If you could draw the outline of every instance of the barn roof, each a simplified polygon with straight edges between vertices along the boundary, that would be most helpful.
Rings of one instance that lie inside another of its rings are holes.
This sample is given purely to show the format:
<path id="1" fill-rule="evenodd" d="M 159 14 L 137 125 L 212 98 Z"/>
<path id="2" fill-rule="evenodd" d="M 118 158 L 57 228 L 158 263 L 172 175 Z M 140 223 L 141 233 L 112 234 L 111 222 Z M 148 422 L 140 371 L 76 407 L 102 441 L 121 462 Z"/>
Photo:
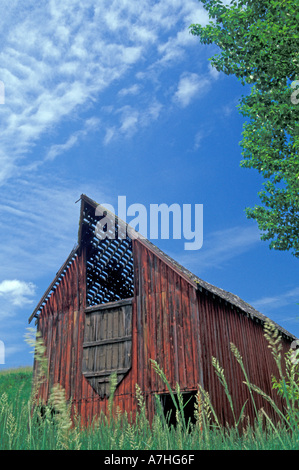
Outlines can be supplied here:
<path id="1" fill-rule="evenodd" d="M 205 291 L 227 303 L 246 314 L 252 319 L 264 323 L 268 318 L 249 304 L 236 295 L 215 286 L 201 279 L 180 264 L 147 239 L 142 236 L 138 237 L 139 242 L 145 246 L 157 256 L 189 282 L 197 289 L 201 291 Z M 85 204 L 95 209 L 100 205 L 83 193 L 80 198 L 81 200 L 81 210 L 78 235 L 78 241 L 72 250 L 70 254 L 57 273 L 55 277 L 35 308 L 29 319 L 29 324 L 34 317 L 38 317 L 38 314 L 45 304 L 50 295 L 54 291 L 69 267 L 73 260 L 78 254 L 83 239 L 84 209 Z M 289 332 L 276 323 L 271 321 L 282 334 L 291 339 L 297 339 L 294 335 Z M 114 214 L 112 214 L 116 221 L 125 229 L 128 225 Z M 110 211 L 103 207 L 108 214 Z"/>

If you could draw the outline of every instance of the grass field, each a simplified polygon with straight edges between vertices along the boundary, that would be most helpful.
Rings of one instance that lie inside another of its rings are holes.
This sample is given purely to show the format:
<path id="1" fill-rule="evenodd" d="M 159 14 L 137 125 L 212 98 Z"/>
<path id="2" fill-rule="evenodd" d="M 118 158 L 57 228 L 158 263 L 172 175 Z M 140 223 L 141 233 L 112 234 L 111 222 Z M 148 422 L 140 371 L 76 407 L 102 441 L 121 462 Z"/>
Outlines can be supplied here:
<path id="1" fill-rule="evenodd" d="M 185 422 L 182 397 L 178 385 L 176 391 L 177 401 L 174 397 L 176 409 L 176 426 L 169 426 L 162 410 L 160 401 L 157 400 L 156 412 L 151 427 L 148 421 L 141 391 L 136 385 L 136 397 L 139 407 L 136 419 L 133 423 L 125 413 L 113 408 L 113 392 L 109 409 L 112 419 L 102 416 L 87 428 L 82 428 L 79 422 L 72 423 L 70 417 L 70 407 L 65 401 L 63 389 L 57 386 L 53 389 L 49 405 L 45 407 L 42 420 L 38 407 L 32 413 L 32 368 L 22 368 L 0 372 L 0 450 L 161 450 L 183 450 L 187 451 L 206 450 L 292 450 L 299 449 L 299 419 L 298 404 L 299 398 L 298 365 L 287 359 L 287 376 L 275 381 L 273 385 L 284 398 L 286 403 L 285 414 L 280 413 L 281 425 L 277 426 L 259 410 L 256 415 L 256 421 L 250 425 L 241 416 L 235 418 L 235 426 L 225 428 L 219 424 L 208 395 L 204 390 L 199 390 L 194 410 L 195 423 Z M 224 372 L 214 358 L 215 372 L 224 388 L 234 413 L 232 402 L 226 382 Z M 279 345 L 277 338 L 269 335 L 269 341 L 280 369 Z M 157 364 L 153 362 L 153 367 L 168 386 L 167 378 Z M 238 350 L 233 351 L 242 368 L 242 361 L 238 354 Z M 51 406 L 55 408 L 56 414 L 51 415 Z M 254 385 L 247 383 L 255 392 Z M 113 376 L 111 384 L 113 390 Z"/>
<path id="2" fill-rule="evenodd" d="M 135 423 L 130 423 L 126 416 L 118 413 L 113 421 L 109 423 L 106 417 L 90 428 L 81 430 L 78 426 L 71 428 L 67 407 L 61 395 L 56 390 L 56 405 L 60 406 L 60 419 L 53 420 L 49 414 L 43 421 L 38 420 L 37 414 L 31 415 L 31 405 L 30 400 L 32 377 L 32 370 L 28 368 L 0 372 L 0 450 L 12 449 L 21 450 L 54 450 L 58 449 L 121 450 L 129 449 L 135 450 L 253 450 L 298 449 L 298 434 L 290 432 L 287 426 L 282 426 L 279 430 L 269 425 L 266 429 L 261 429 L 258 422 L 252 427 L 244 427 L 241 433 L 234 428 L 228 429 L 214 428 L 203 425 L 189 425 L 187 430 L 178 416 L 178 426 L 169 428 L 166 423 L 163 413 L 158 411 L 151 428 L 146 418 L 141 395 L 137 388 L 137 394 L 140 405 L 140 410 Z"/>

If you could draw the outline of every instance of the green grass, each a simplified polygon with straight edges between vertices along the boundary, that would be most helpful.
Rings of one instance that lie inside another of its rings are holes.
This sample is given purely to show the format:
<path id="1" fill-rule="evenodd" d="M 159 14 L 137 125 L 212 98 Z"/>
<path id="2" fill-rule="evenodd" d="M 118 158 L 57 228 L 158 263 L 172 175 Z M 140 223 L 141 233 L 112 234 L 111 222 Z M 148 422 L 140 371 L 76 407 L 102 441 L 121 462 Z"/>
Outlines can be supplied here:
<path id="1" fill-rule="evenodd" d="M 6 391 L 9 397 L 12 402 L 20 399 L 22 400 L 29 401 L 32 387 L 32 367 L 28 366 L 29 367 L 23 367 L 12 369 L 5 369 L 0 372 L 0 397 Z"/>
<path id="2" fill-rule="evenodd" d="M 38 408 L 32 408 L 34 397 L 32 393 L 32 368 L 22 368 L 0 372 L 0 450 L 12 449 L 19 450 L 133 450 L 182 450 L 186 451 L 207 450 L 293 450 L 299 448 L 299 421 L 298 404 L 299 398 L 298 365 L 287 359 L 287 374 L 285 378 L 282 374 L 279 341 L 272 330 L 268 328 L 265 333 L 278 366 L 280 377 L 273 380 L 273 386 L 285 399 L 286 406 L 284 414 L 280 413 L 281 425 L 275 425 L 265 413 L 257 410 L 255 423 L 249 425 L 245 417 L 241 415 L 236 417 L 224 371 L 216 359 L 212 358 L 215 372 L 227 395 L 236 424 L 230 428 L 222 426 L 219 422 L 207 392 L 199 387 L 194 411 L 195 423 L 185 422 L 183 401 L 178 383 L 174 395 L 164 373 L 156 362 L 152 361 L 153 368 L 166 384 L 173 399 L 176 411 L 176 426 L 169 426 L 163 412 L 160 401 L 156 398 L 156 411 L 152 424 L 148 422 L 144 400 L 141 389 L 136 385 L 136 397 L 138 405 L 138 413 L 134 422 L 124 413 L 113 407 L 113 392 L 109 401 L 109 414 L 111 419 L 103 415 L 86 428 L 80 426 L 79 420 L 72 424 L 69 405 L 64 399 L 64 390 L 57 385 L 53 388 L 49 403 L 45 408 L 45 418 L 41 419 Z M 245 381 L 249 389 L 262 394 L 265 400 L 269 402 L 269 397 L 248 381 L 241 357 L 237 349 L 231 344 L 232 350 L 244 373 Z M 111 381 L 112 391 L 116 388 L 113 375 Z M 57 412 L 54 417 L 50 414 L 53 406 Z M 44 351 L 38 344 L 37 350 Z M 270 402 L 275 409 L 275 404 Z"/>
<path id="3" fill-rule="evenodd" d="M 177 425 L 169 427 L 162 412 L 160 403 L 157 399 L 157 410 L 151 427 L 147 419 L 144 402 L 140 389 L 136 386 L 136 396 L 139 406 L 137 418 L 134 423 L 129 420 L 127 415 L 119 410 L 114 410 L 115 419 L 109 420 L 105 415 L 86 429 L 80 429 L 79 423 L 71 427 L 69 409 L 64 400 L 63 390 L 57 388 L 52 395 L 52 401 L 59 413 L 56 418 L 51 417 L 49 408 L 45 418 L 40 421 L 37 409 L 32 415 L 30 397 L 32 378 L 32 371 L 28 368 L 0 372 L 0 450 L 11 449 L 21 450 L 25 449 L 32 450 L 81 449 L 98 450 L 203 450 L 255 450 L 298 449 L 298 437 L 285 424 L 279 428 L 268 425 L 262 428 L 257 420 L 254 426 L 243 425 L 241 432 L 234 427 L 227 429 L 220 426 L 213 427 L 209 420 L 211 412 L 207 403 L 201 403 L 202 407 L 206 411 L 205 416 L 195 408 L 196 424 L 186 423 L 182 420 L 183 410 L 177 409 Z"/>
<path id="4" fill-rule="evenodd" d="M 203 450 L 220 449 L 224 450 L 279 449 L 283 448 L 293 449 L 298 447 L 296 437 L 290 433 L 285 426 L 280 429 L 279 434 L 269 426 L 262 431 L 257 422 L 254 427 L 245 426 L 241 434 L 236 428 L 227 429 L 210 427 L 202 421 L 197 409 L 197 423 L 193 425 L 183 423 L 182 414 L 178 408 L 176 428 L 168 426 L 158 401 L 157 402 L 157 411 L 151 427 L 147 419 L 144 402 L 140 389 L 136 386 L 136 396 L 139 406 L 136 422 L 131 422 L 126 415 L 115 409 L 115 418 L 111 420 L 104 416 L 87 429 L 80 429 L 79 423 L 71 428 L 69 409 L 64 400 L 63 390 L 57 388 L 51 399 L 59 413 L 53 420 L 49 411 L 44 420 L 40 420 L 37 410 L 31 415 L 31 407 L 30 396 L 32 377 L 32 371 L 28 369 L 17 369 L 0 373 L 0 449 L 33 450 L 80 449 L 101 450 Z"/>

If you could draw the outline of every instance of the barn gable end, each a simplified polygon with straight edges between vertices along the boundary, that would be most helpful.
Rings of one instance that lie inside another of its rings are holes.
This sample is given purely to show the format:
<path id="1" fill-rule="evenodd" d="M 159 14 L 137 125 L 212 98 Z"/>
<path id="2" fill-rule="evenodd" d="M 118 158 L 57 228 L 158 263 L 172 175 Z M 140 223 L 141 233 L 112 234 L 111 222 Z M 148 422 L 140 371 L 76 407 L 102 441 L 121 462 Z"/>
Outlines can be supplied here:
<path id="1" fill-rule="evenodd" d="M 248 396 L 243 377 L 237 371 L 238 366 L 230 350 L 230 342 L 234 343 L 241 351 L 252 382 L 271 393 L 269 386 L 272 373 L 276 374 L 274 362 L 263 335 L 263 327 L 266 317 L 238 297 L 209 284 L 192 274 L 144 238 L 130 238 L 124 230 L 126 226 L 116 216 L 115 221 L 115 239 L 105 238 L 103 231 L 97 233 L 98 223 L 102 216 L 97 213 L 97 203 L 82 194 L 78 242 L 46 291 L 29 319 L 37 318 L 37 327 L 44 339 L 49 363 L 48 380 L 42 384 L 39 393 L 41 399 L 47 401 L 52 386 L 58 381 L 65 389 L 67 399 L 71 401 L 85 422 L 91 421 L 93 417 L 102 411 L 106 412 L 110 389 L 109 381 L 112 373 L 116 376 L 117 387 L 115 393 L 116 404 L 129 413 L 136 411 L 135 384 L 139 385 L 145 396 L 149 418 L 154 414 L 154 395 L 159 394 L 166 400 L 167 388 L 151 367 L 150 359 L 155 359 L 163 369 L 173 389 L 178 382 L 183 393 L 194 393 L 200 384 L 209 392 L 223 421 L 230 421 L 230 411 L 225 394 L 220 388 L 211 365 L 211 356 L 217 357 L 227 373 L 237 409 L 242 407 Z M 285 351 L 289 348 L 290 343 L 295 337 L 277 325 L 283 339 Z M 249 415 L 253 416 L 253 410 L 248 409 Z"/>

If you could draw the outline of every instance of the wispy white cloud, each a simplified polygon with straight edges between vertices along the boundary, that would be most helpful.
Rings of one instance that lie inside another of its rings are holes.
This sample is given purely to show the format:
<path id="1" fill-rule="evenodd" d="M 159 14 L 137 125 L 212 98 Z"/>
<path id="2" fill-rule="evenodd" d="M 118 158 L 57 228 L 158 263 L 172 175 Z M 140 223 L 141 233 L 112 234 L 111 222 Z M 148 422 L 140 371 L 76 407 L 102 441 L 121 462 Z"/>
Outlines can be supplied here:
<path id="1" fill-rule="evenodd" d="M 214 81 L 218 80 L 221 75 L 222 74 L 209 64 L 207 73 L 200 75 L 196 73 L 185 72 L 181 74 L 177 88 L 173 98 L 174 102 L 183 107 L 188 106 L 194 99 L 204 95 L 210 91 Z"/>
<path id="2" fill-rule="evenodd" d="M 266 296 L 255 300 L 252 300 L 251 303 L 257 310 L 265 311 L 269 311 L 275 309 L 291 305 L 299 304 L 299 286 L 289 290 L 285 292 L 282 292 L 277 295 L 270 296 Z M 299 305 L 298 307 L 298 315 L 299 313 Z"/>
<path id="3" fill-rule="evenodd" d="M 209 79 L 202 75 L 202 77 L 195 73 L 186 73 L 186 72 L 181 75 L 177 90 L 175 93 L 173 98 L 176 103 L 184 108 L 190 104 L 194 98 L 202 94 L 206 93 L 209 89 L 211 84 Z"/>
<path id="4" fill-rule="evenodd" d="M 65 143 L 52 145 L 46 155 L 45 160 L 53 160 L 57 156 L 69 150 L 75 146 L 78 142 L 92 131 L 98 129 L 100 122 L 100 120 L 96 118 L 89 118 L 85 123 L 84 128 L 76 132 L 69 137 Z"/>
<path id="5" fill-rule="evenodd" d="M 95 20 L 91 22 L 90 13 L 92 2 L 85 2 L 83 9 L 79 2 L 74 2 L 67 11 L 62 4 L 51 1 L 45 9 L 34 6 L 21 22 L 16 21 L 1 52 L 2 75 L 7 97 L 5 106 L 1 109 L 4 120 L 2 131 L 2 181 L 9 175 L 20 154 L 24 155 L 42 135 L 66 117 L 71 116 L 78 107 L 91 100 L 95 94 L 101 91 L 116 79 L 120 77 L 128 67 L 135 63 L 140 57 L 142 48 L 138 45 L 118 44 L 101 37 L 101 27 Z M 72 135 L 64 148 L 68 150 L 77 138 Z M 10 154 L 9 165 L 5 155 Z"/>
<path id="6" fill-rule="evenodd" d="M 28 282 L 36 283 L 36 280 L 48 274 L 51 278 L 70 252 L 77 239 L 80 204 L 75 204 L 82 193 L 86 193 L 98 200 L 107 200 L 113 189 L 107 182 L 107 187 L 102 184 L 100 189 L 93 184 L 81 182 L 71 182 L 52 177 L 51 182 L 47 181 L 47 176 L 35 176 L 31 178 L 13 180 L 9 185 L 9 192 L 3 191 L 0 207 L 0 231 L 1 235 L 0 254 L 0 282 L 9 279 L 18 279 Z"/>
<path id="7" fill-rule="evenodd" d="M 256 244 L 260 242 L 260 234 L 258 230 L 255 226 L 237 226 L 217 231 L 216 231 L 204 237 L 203 247 L 198 251 L 193 251 L 192 254 L 186 253 L 182 254 L 178 260 L 183 265 L 190 269 L 192 272 L 197 273 L 200 277 L 207 269 L 214 268 L 222 268 L 232 259 L 244 253 L 253 248 Z"/>
<path id="8" fill-rule="evenodd" d="M 2 23 L 4 33 L 0 34 L 2 45 L 0 56 L 1 64 L 1 79 L 5 83 L 6 103 L 1 108 L 1 119 L 0 184 L 5 182 L 17 169 L 42 136 L 54 130 L 65 119 L 74 118 L 83 107 L 92 105 L 95 99 L 114 82 L 125 76 L 129 69 L 140 63 L 139 77 L 149 75 L 152 66 L 157 70 L 181 59 L 186 48 L 198 44 L 188 31 L 189 24 L 193 21 L 206 21 L 206 13 L 196 0 L 167 0 L 155 2 L 146 0 L 132 2 L 128 0 L 116 1 L 102 0 L 96 3 L 92 0 L 62 2 L 51 0 L 41 7 L 39 2 L 30 1 L 20 7 L 20 3 L 13 0 L 9 3 L 2 1 L 0 8 L 0 17 L 6 19 L 7 23 Z M 121 133 L 126 136 L 157 117 L 161 108 L 151 107 L 150 103 L 159 101 L 154 93 L 150 96 L 144 95 L 133 116 L 126 116 L 118 128 Z M 204 84 L 194 76 L 190 76 L 180 83 L 177 93 L 178 102 L 184 106 Z M 83 135 L 79 130 L 70 133 L 64 143 L 54 141 L 46 156 L 51 159 L 75 145 Z M 137 84 L 120 89 L 119 97 L 136 95 L 143 88 Z M 114 124 L 109 123 L 104 141 L 105 145 L 120 132 L 112 132 Z"/>
<path id="9" fill-rule="evenodd" d="M 218 72 L 216 68 L 214 67 L 209 63 L 208 66 L 209 73 L 211 77 L 215 80 L 218 80 L 221 75 L 221 72 Z"/>
<path id="10" fill-rule="evenodd" d="M 131 138 L 136 132 L 139 129 L 145 128 L 158 119 L 163 109 L 163 105 L 157 100 L 151 100 L 150 102 L 146 102 L 140 107 L 129 105 L 122 106 L 116 109 L 110 107 L 102 110 L 105 111 L 110 115 L 111 114 L 115 117 L 113 126 L 106 126 L 104 140 L 104 144 L 107 145 L 112 141 L 122 137 Z"/>
<path id="11" fill-rule="evenodd" d="M 35 293 L 36 286 L 30 282 L 26 282 L 15 279 L 13 280 L 3 280 L 0 284 L 0 297 L 4 297 L 4 298 L 8 304 L 12 304 L 14 306 L 22 306 L 29 303 L 30 304 L 33 302 L 32 297 L 34 297 Z"/>
<path id="12" fill-rule="evenodd" d="M 112 140 L 114 136 L 115 136 L 117 132 L 116 127 L 109 127 L 107 128 L 106 129 L 105 136 L 103 141 L 104 145 L 108 145 Z"/>
<path id="13" fill-rule="evenodd" d="M 130 106 L 125 106 L 118 110 L 118 113 L 122 114 L 121 115 L 121 121 L 120 132 L 127 135 L 132 135 L 134 132 L 139 119 L 139 111 Z"/>
<path id="14" fill-rule="evenodd" d="M 204 137 L 204 134 L 201 130 L 197 132 L 194 139 L 194 149 L 197 150 L 199 148 Z"/>
<path id="15" fill-rule="evenodd" d="M 182 7 L 180 17 L 182 23 L 182 27 L 173 37 L 172 35 L 168 37 L 167 41 L 159 43 L 158 50 L 160 57 L 154 66 L 166 66 L 180 59 L 184 58 L 186 47 L 194 46 L 198 46 L 198 43 L 190 33 L 189 29 L 190 23 L 199 23 L 203 25 L 207 24 L 209 20 L 207 13 L 201 5 L 188 1 L 181 4 L 181 2 L 176 2 Z"/>
<path id="16" fill-rule="evenodd" d="M 118 93 L 118 95 L 123 97 L 129 95 L 137 95 L 140 91 L 140 86 L 139 84 L 135 84 L 130 87 L 121 89 Z"/>

